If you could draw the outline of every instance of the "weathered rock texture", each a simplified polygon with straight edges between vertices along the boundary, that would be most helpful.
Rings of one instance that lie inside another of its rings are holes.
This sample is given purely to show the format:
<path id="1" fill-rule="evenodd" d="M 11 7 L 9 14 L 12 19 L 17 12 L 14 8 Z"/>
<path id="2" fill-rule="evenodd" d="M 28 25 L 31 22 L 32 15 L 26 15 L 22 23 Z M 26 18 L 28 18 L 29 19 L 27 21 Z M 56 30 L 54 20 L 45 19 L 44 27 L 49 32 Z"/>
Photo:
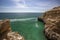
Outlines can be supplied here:
<path id="1" fill-rule="evenodd" d="M 9 19 L 5 19 L 7 20 L 0 20 L 0 40 L 24 40 L 24 38 L 16 32 L 12 32 Z"/>
<path id="2" fill-rule="evenodd" d="M 45 31 L 44 29 L 45 33 L 45 34 L 48 39 L 49 40 L 60 40 L 60 6 L 58 7 L 56 7 L 49 11 L 45 12 L 45 14 L 43 16 L 43 20 L 45 23 Z"/>

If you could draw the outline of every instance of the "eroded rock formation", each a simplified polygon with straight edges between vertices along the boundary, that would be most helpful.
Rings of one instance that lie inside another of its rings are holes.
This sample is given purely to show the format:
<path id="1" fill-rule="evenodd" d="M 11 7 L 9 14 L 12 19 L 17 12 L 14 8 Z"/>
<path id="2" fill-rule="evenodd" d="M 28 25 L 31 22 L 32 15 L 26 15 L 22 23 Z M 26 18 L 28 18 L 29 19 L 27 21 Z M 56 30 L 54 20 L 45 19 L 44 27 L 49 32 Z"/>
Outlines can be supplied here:
<path id="1" fill-rule="evenodd" d="M 24 38 L 16 32 L 12 32 L 9 19 L 5 19 L 7 20 L 0 20 L 0 40 L 24 40 Z"/>
<path id="2" fill-rule="evenodd" d="M 49 40 L 60 40 L 60 6 L 58 7 L 56 7 L 49 11 L 45 12 L 45 14 L 43 16 L 43 20 L 45 23 L 45 31 L 44 29 L 45 33 L 45 34 L 48 39 Z"/>

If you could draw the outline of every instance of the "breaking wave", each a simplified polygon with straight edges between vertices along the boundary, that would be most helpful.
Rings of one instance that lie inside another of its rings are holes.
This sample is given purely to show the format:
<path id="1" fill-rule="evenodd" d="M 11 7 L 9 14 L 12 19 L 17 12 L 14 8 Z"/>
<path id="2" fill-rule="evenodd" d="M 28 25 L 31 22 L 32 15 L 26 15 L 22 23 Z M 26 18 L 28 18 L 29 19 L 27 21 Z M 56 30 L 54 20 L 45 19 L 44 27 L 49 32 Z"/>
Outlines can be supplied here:
<path id="1" fill-rule="evenodd" d="M 22 19 L 10 19 L 11 22 L 19 21 L 23 21 L 32 20 L 36 20 L 36 18 L 26 18 Z"/>

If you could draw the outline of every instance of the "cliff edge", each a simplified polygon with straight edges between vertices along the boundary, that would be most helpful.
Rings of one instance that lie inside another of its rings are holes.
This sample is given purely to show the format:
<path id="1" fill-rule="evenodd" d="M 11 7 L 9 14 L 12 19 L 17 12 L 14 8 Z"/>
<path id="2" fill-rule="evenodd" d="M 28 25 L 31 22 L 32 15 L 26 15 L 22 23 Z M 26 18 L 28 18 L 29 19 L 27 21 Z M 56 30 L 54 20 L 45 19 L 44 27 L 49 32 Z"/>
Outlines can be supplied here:
<path id="1" fill-rule="evenodd" d="M 47 37 L 48 40 L 60 40 L 60 6 L 58 7 L 56 7 L 51 10 L 48 11 L 44 13 L 43 18 L 44 23 L 45 21 L 45 28 L 44 32 L 46 37 Z"/>

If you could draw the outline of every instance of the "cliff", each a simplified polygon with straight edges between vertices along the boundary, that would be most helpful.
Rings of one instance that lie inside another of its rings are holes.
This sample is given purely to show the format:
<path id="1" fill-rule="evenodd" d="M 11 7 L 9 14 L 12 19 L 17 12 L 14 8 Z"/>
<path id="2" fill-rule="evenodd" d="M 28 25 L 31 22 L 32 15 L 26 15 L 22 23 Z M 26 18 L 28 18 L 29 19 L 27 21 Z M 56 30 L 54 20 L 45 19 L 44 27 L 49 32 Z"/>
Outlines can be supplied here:
<path id="1" fill-rule="evenodd" d="M 0 40 L 24 40 L 24 38 L 20 35 L 18 35 L 20 34 L 16 32 L 12 32 L 9 19 L 5 19 L 7 20 L 0 20 Z"/>
<path id="2" fill-rule="evenodd" d="M 44 32 L 45 30 L 45 35 L 48 39 L 49 40 L 60 40 L 60 6 L 58 7 L 56 7 L 51 10 L 48 11 L 44 13 L 43 18 L 44 23 L 45 21 L 45 28 Z"/>

